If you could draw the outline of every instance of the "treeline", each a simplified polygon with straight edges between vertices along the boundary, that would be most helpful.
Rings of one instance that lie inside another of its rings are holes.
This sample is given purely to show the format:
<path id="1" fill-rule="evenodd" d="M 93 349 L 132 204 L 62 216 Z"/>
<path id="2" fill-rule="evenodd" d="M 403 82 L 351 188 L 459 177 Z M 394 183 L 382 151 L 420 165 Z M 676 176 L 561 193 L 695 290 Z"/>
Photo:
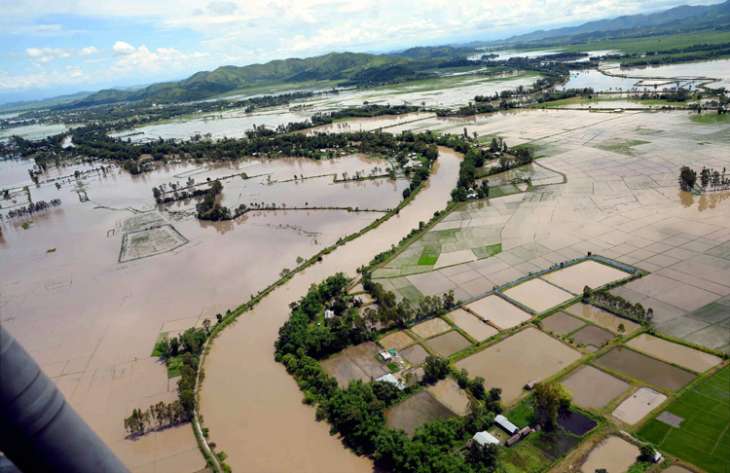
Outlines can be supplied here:
<path id="1" fill-rule="evenodd" d="M 295 379 L 303 392 L 305 402 L 316 405 L 317 419 L 329 421 L 332 433 L 338 433 L 346 445 L 357 453 L 370 456 L 380 468 L 395 472 L 414 473 L 464 473 L 493 471 L 497 461 L 497 447 L 480 447 L 477 443 L 465 450 L 464 446 L 475 432 L 486 429 L 492 425 L 495 410 L 499 409 L 499 390 L 486 392 L 475 387 L 476 396 L 466 417 L 431 422 L 417 429 L 412 439 L 405 432 L 389 429 L 385 423 L 385 410 L 414 392 L 419 387 L 407 387 L 402 390 L 390 383 L 353 381 L 345 388 L 340 388 L 335 379 L 325 372 L 317 360 L 373 337 L 354 305 L 352 298 L 346 291 L 348 280 L 343 274 L 337 274 L 312 287 L 298 302 L 291 304 L 292 312 L 290 318 L 280 330 L 275 346 L 277 359 Z M 450 375 L 448 360 L 428 356 L 424 368 L 424 383 L 433 383 Z M 328 319 L 323 316 L 325 310 L 331 310 L 336 314 Z M 464 374 L 466 385 L 477 385 Z"/>
<path id="2" fill-rule="evenodd" d="M 124 420 L 124 426 L 130 435 L 142 435 L 156 426 L 162 428 L 189 421 L 193 417 L 196 406 L 196 401 L 194 392 L 200 355 L 208 335 L 208 323 L 205 323 L 205 328 L 189 328 L 179 336 L 170 338 L 164 337 L 159 340 L 155 347 L 155 353 L 164 359 L 169 369 L 172 365 L 180 372 L 180 378 L 178 382 L 178 400 L 162 405 L 158 404 L 151 406 L 147 409 L 134 409 L 130 416 Z"/>
<path id="3" fill-rule="evenodd" d="M 652 324 L 654 313 L 652 308 L 645 309 L 641 303 L 632 303 L 620 296 L 611 293 L 606 290 L 593 291 L 589 286 L 584 286 L 582 299 L 584 303 L 589 303 L 625 317 L 641 324 Z"/>
<path id="4" fill-rule="evenodd" d="M 42 200 L 35 202 L 30 203 L 26 206 L 21 207 L 14 209 L 9 210 L 7 213 L 7 217 L 10 218 L 20 217 L 44 211 L 50 208 L 57 207 L 61 205 L 61 199 L 55 198 L 47 202 Z"/>
<path id="5" fill-rule="evenodd" d="M 592 98 L 595 92 L 593 88 L 586 88 L 578 89 L 573 88 L 569 89 L 561 90 L 554 89 L 546 91 L 536 98 L 537 103 L 542 103 L 565 99 L 576 97 Z"/>
<path id="6" fill-rule="evenodd" d="M 730 56 L 730 42 L 725 43 L 709 44 L 697 44 L 682 48 L 675 48 L 663 50 L 650 51 L 640 54 L 631 54 L 623 57 L 620 64 L 621 68 L 628 67 L 635 67 L 687 62 L 717 59 Z"/>

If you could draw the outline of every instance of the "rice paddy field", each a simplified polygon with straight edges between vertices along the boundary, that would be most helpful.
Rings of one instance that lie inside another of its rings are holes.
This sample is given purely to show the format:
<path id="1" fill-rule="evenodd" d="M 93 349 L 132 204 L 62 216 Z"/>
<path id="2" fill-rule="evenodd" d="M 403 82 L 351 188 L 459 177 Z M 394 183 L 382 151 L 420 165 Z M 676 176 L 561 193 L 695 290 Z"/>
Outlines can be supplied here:
<path id="1" fill-rule="evenodd" d="M 654 444 L 660 449 L 683 460 L 698 466 L 709 473 L 725 473 L 730 470 L 730 457 L 727 453 L 730 449 L 730 392 L 730 366 L 726 366 L 713 374 L 700 380 L 684 391 L 666 407 L 666 411 L 682 419 L 677 428 L 655 418 L 646 423 L 638 432 L 639 437 Z"/>

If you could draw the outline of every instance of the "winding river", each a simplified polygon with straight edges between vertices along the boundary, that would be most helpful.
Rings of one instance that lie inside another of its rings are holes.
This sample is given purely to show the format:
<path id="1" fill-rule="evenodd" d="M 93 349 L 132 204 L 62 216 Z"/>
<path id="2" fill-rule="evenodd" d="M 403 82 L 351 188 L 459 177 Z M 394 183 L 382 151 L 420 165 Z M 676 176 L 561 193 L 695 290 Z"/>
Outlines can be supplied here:
<path id="1" fill-rule="evenodd" d="M 337 437 L 331 436 L 326 422 L 316 422 L 314 409 L 302 403 L 302 395 L 296 383 L 274 359 L 274 342 L 281 327 L 289 315 L 289 303 L 303 296 L 311 285 L 339 271 L 354 276 L 357 268 L 368 263 L 374 256 L 396 244 L 422 221 L 428 221 L 436 211 L 444 208 L 457 181 L 460 155 L 447 148 L 440 148 L 438 161 L 428 185 L 401 212 L 371 231 L 324 257 L 323 261 L 305 270 L 274 291 L 251 311 L 244 314 L 215 340 L 205 361 L 205 376 L 200 395 L 200 410 L 205 426 L 210 429 L 210 440 L 228 455 L 227 462 L 235 472 L 361 472 L 372 471 L 374 465 L 366 458 L 357 456 L 343 446 Z"/>

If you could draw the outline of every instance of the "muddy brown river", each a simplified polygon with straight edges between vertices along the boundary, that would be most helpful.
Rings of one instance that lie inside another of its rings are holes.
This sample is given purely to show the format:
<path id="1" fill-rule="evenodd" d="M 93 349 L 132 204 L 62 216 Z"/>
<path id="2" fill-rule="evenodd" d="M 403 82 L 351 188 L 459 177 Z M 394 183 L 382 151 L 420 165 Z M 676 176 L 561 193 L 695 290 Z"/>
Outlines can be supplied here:
<path id="1" fill-rule="evenodd" d="M 442 147 L 437 166 L 428 186 L 399 214 L 378 227 L 325 257 L 321 263 L 309 268 L 272 293 L 250 312 L 244 314 L 215 340 L 204 365 L 205 377 L 201 392 L 200 409 L 206 427 L 210 428 L 210 440 L 228 455 L 227 463 L 237 472 L 351 472 L 372 470 L 372 463 L 366 458 L 357 456 L 343 446 L 338 438 L 329 434 L 329 427 L 325 422 L 316 423 L 314 409 L 302 404 L 302 395 L 295 382 L 274 359 L 274 344 L 278 331 L 289 315 L 289 304 L 305 294 L 309 286 L 339 271 L 354 275 L 357 268 L 369 262 L 372 257 L 395 244 L 421 221 L 428 221 L 436 211 L 444 208 L 458 177 L 459 155 Z"/>

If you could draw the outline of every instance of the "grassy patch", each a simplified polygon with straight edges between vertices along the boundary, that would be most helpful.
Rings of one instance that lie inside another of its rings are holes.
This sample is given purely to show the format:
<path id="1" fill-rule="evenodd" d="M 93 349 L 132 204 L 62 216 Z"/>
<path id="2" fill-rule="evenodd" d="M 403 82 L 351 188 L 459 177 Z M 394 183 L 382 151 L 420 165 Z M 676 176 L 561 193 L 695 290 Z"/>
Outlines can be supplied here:
<path id="1" fill-rule="evenodd" d="M 172 357 L 167 360 L 167 370 L 168 378 L 172 378 L 180 376 L 180 371 L 183 365 L 182 360 L 178 357 Z"/>
<path id="2" fill-rule="evenodd" d="M 541 450 L 534 445 L 531 438 L 533 435 L 516 445 L 510 448 L 499 448 L 500 463 L 505 473 L 536 473 L 544 471 L 550 462 L 543 454 Z"/>
<path id="3" fill-rule="evenodd" d="M 633 147 L 644 144 L 650 143 L 649 141 L 633 139 L 622 140 L 618 139 L 619 140 L 609 140 L 595 145 L 596 148 L 612 152 L 629 156 L 633 156 L 634 152 Z"/>
<path id="4" fill-rule="evenodd" d="M 690 117 L 691 121 L 701 124 L 721 124 L 730 123 L 730 114 L 706 113 L 702 114 L 695 114 Z"/>
<path id="5" fill-rule="evenodd" d="M 476 257 L 480 258 L 484 258 L 493 256 L 502 252 L 502 246 L 501 242 L 496 244 L 483 246 L 481 247 L 473 248 L 472 251 Z"/>
<path id="6" fill-rule="evenodd" d="M 424 297 L 422 293 L 414 286 L 407 286 L 396 290 L 403 298 L 407 299 L 413 303 L 419 303 Z"/>
<path id="7" fill-rule="evenodd" d="M 394 362 L 390 362 L 392 363 L 388 363 L 387 366 L 390 372 L 393 373 L 400 371 L 400 368 L 398 364 Z"/>
<path id="8" fill-rule="evenodd" d="M 710 473 L 724 473 L 730 470 L 730 458 L 727 454 L 730 449 L 730 390 L 730 366 L 727 366 L 714 374 L 697 382 L 670 403 L 666 410 L 684 419 L 679 428 L 674 428 L 653 418 L 638 431 L 639 437 L 655 445 L 662 450 L 700 467 Z"/>
<path id="9" fill-rule="evenodd" d="M 528 426 L 533 422 L 534 412 L 530 398 L 525 398 L 507 413 L 506 415 L 512 423 L 521 428 Z"/>
<path id="10" fill-rule="evenodd" d="M 436 246 L 426 245 L 423 249 L 422 253 L 418 260 L 417 264 L 424 266 L 431 266 L 435 264 L 440 254 L 440 251 Z"/>
<path id="11" fill-rule="evenodd" d="M 153 349 L 150 356 L 155 357 L 160 357 L 164 355 L 162 348 L 162 344 L 163 340 L 167 340 L 168 336 L 167 332 L 161 332 L 158 336 Z"/>

